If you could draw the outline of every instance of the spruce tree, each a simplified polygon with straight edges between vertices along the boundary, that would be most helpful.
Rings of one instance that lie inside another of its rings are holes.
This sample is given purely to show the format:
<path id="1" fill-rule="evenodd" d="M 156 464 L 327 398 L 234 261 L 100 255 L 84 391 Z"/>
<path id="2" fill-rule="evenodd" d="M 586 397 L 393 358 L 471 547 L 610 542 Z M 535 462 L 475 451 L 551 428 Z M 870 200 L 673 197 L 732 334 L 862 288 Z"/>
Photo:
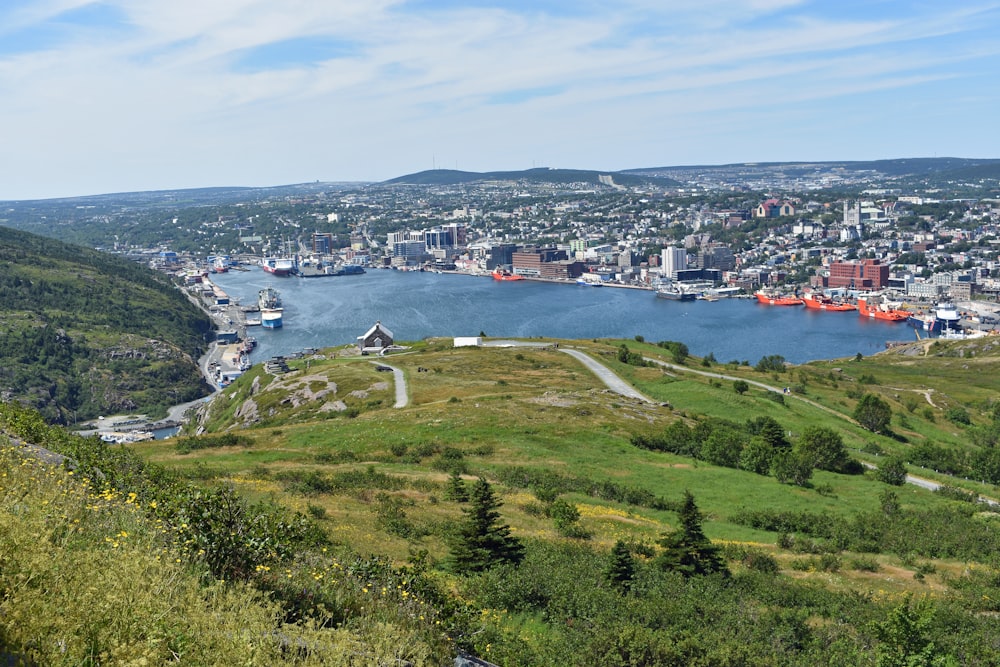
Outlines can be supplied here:
<path id="1" fill-rule="evenodd" d="M 446 500 L 462 503 L 468 502 L 469 498 L 469 494 L 464 482 L 457 470 L 452 470 L 445 491 L 444 496 Z"/>
<path id="2" fill-rule="evenodd" d="M 472 487 L 470 498 L 470 506 L 462 509 L 465 516 L 457 530 L 449 540 L 450 554 L 448 565 L 454 571 L 460 573 L 479 572 L 501 563 L 517 564 L 524 558 L 524 548 L 518 539 L 511 535 L 509 525 L 499 523 L 501 518 L 498 509 L 502 504 L 496 497 L 491 487 L 481 476 Z"/>
<path id="3" fill-rule="evenodd" d="M 631 589 L 635 576 L 635 561 L 628 546 L 622 540 L 618 540 L 611 551 L 611 559 L 605 574 L 608 581 L 623 591 L 627 591 Z"/>
<path id="4" fill-rule="evenodd" d="M 701 529 L 702 515 L 695 504 L 694 497 L 689 491 L 685 491 L 684 500 L 678 514 L 680 525 L 679 529 L 664 536 L 658 543 L 665 550 L 657 557 L 657 563 L 662 569 L 675 570 L 686 576 L 710 574 L 716 572 L 729 575 L 728 569 L 720 554 L 719 549 L 709 541 Z"/>

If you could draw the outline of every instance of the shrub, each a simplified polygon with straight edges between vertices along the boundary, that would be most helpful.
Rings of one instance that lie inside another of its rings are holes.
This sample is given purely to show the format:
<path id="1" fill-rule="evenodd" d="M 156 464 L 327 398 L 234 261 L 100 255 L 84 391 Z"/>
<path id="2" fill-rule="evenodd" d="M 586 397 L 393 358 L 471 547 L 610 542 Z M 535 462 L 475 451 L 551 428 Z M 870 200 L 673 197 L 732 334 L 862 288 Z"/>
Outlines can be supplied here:
<path id="1" fill-rule="evenodd" d="M 971 419 L 968 413 L 964 408 L 956 406 L 948 409 L 945 413 L 945 418 L 953 423 L 960 425 L 971 425 Z"/>
<path id="2" fill-rule="evenodd" d="M 780 373 L 786 371 L 786 362 L 783 356 L 779 355 L 768 355 L 761 358 L 754 367 L 758 372 L 771 372 Z"/>
<path id="3" fill-rule="evenodd" d="M 875 473 L 875 478 L 884 483 L 896 486 L 904 485 L 907 472 L 905 463 L 902 457 L 898 456 L 891 456 L 882 461 Z"/>

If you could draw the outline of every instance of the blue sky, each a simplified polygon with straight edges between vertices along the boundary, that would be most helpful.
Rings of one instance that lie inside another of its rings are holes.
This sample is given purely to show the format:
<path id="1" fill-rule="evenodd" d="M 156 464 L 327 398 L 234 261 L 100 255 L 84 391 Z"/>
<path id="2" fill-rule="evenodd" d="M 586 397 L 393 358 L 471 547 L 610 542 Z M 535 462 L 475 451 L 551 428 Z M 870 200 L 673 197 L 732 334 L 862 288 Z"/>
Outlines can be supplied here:
<path id="1" fill-rule="evenodd" d="M 167 188 L 381 180 L 434 167 L 482 171 L 544 166 L 607 170 L 668 165 L 765 161 L 867 159 L 925 156 L 1000 157 L 1000 1 L 790 0 L 410 0 L 4 0 L 0 5 L 0 201 Z"/>

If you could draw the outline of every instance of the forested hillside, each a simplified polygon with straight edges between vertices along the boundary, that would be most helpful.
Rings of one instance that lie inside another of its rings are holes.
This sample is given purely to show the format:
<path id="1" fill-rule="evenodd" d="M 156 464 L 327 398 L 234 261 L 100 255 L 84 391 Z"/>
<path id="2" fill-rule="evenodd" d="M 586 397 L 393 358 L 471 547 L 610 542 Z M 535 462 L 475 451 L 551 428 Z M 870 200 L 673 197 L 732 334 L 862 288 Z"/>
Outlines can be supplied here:
<path id="1" fill-rule="evenodd" d="M 204 348 L 211 324 L 207 316 L 185 298 L 166 277 L 114 256 L 0 226 L 0 399 L 20 401 L 39 410 L 49 420 L 61 423 L 79 422 L 106 412 L 137 411 L 158 414 L 169 404 L 194 399 L 207 392 L 197 367 L 197 359 Z"/>

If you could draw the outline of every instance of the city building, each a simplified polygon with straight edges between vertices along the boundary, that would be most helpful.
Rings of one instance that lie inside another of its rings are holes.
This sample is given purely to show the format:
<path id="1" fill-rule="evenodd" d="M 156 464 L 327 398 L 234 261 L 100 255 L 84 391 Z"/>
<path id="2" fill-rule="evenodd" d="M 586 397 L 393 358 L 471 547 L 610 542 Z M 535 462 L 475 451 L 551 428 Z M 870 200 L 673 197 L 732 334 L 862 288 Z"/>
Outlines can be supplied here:
<path id="1" fill-rule="evenodd" d="M 830 263 L 827 276 L 823 276 L 821 286 L 827 288 L 872 289 L 883 289 L 887 287 L 889 282 L 889 266 L 881 263 L 879 259 L 866 259 L 859 262 L 835 261 Z"/>
<path id="2" fill-rule="evenodd" d="M 662 263 L 661 266 L 661 276 L 673 279 L 676 279 L 678 271 L 687 270 L 687 252 L 684 248 L 672 247 L 666 247 L 661 252 Z"/>

